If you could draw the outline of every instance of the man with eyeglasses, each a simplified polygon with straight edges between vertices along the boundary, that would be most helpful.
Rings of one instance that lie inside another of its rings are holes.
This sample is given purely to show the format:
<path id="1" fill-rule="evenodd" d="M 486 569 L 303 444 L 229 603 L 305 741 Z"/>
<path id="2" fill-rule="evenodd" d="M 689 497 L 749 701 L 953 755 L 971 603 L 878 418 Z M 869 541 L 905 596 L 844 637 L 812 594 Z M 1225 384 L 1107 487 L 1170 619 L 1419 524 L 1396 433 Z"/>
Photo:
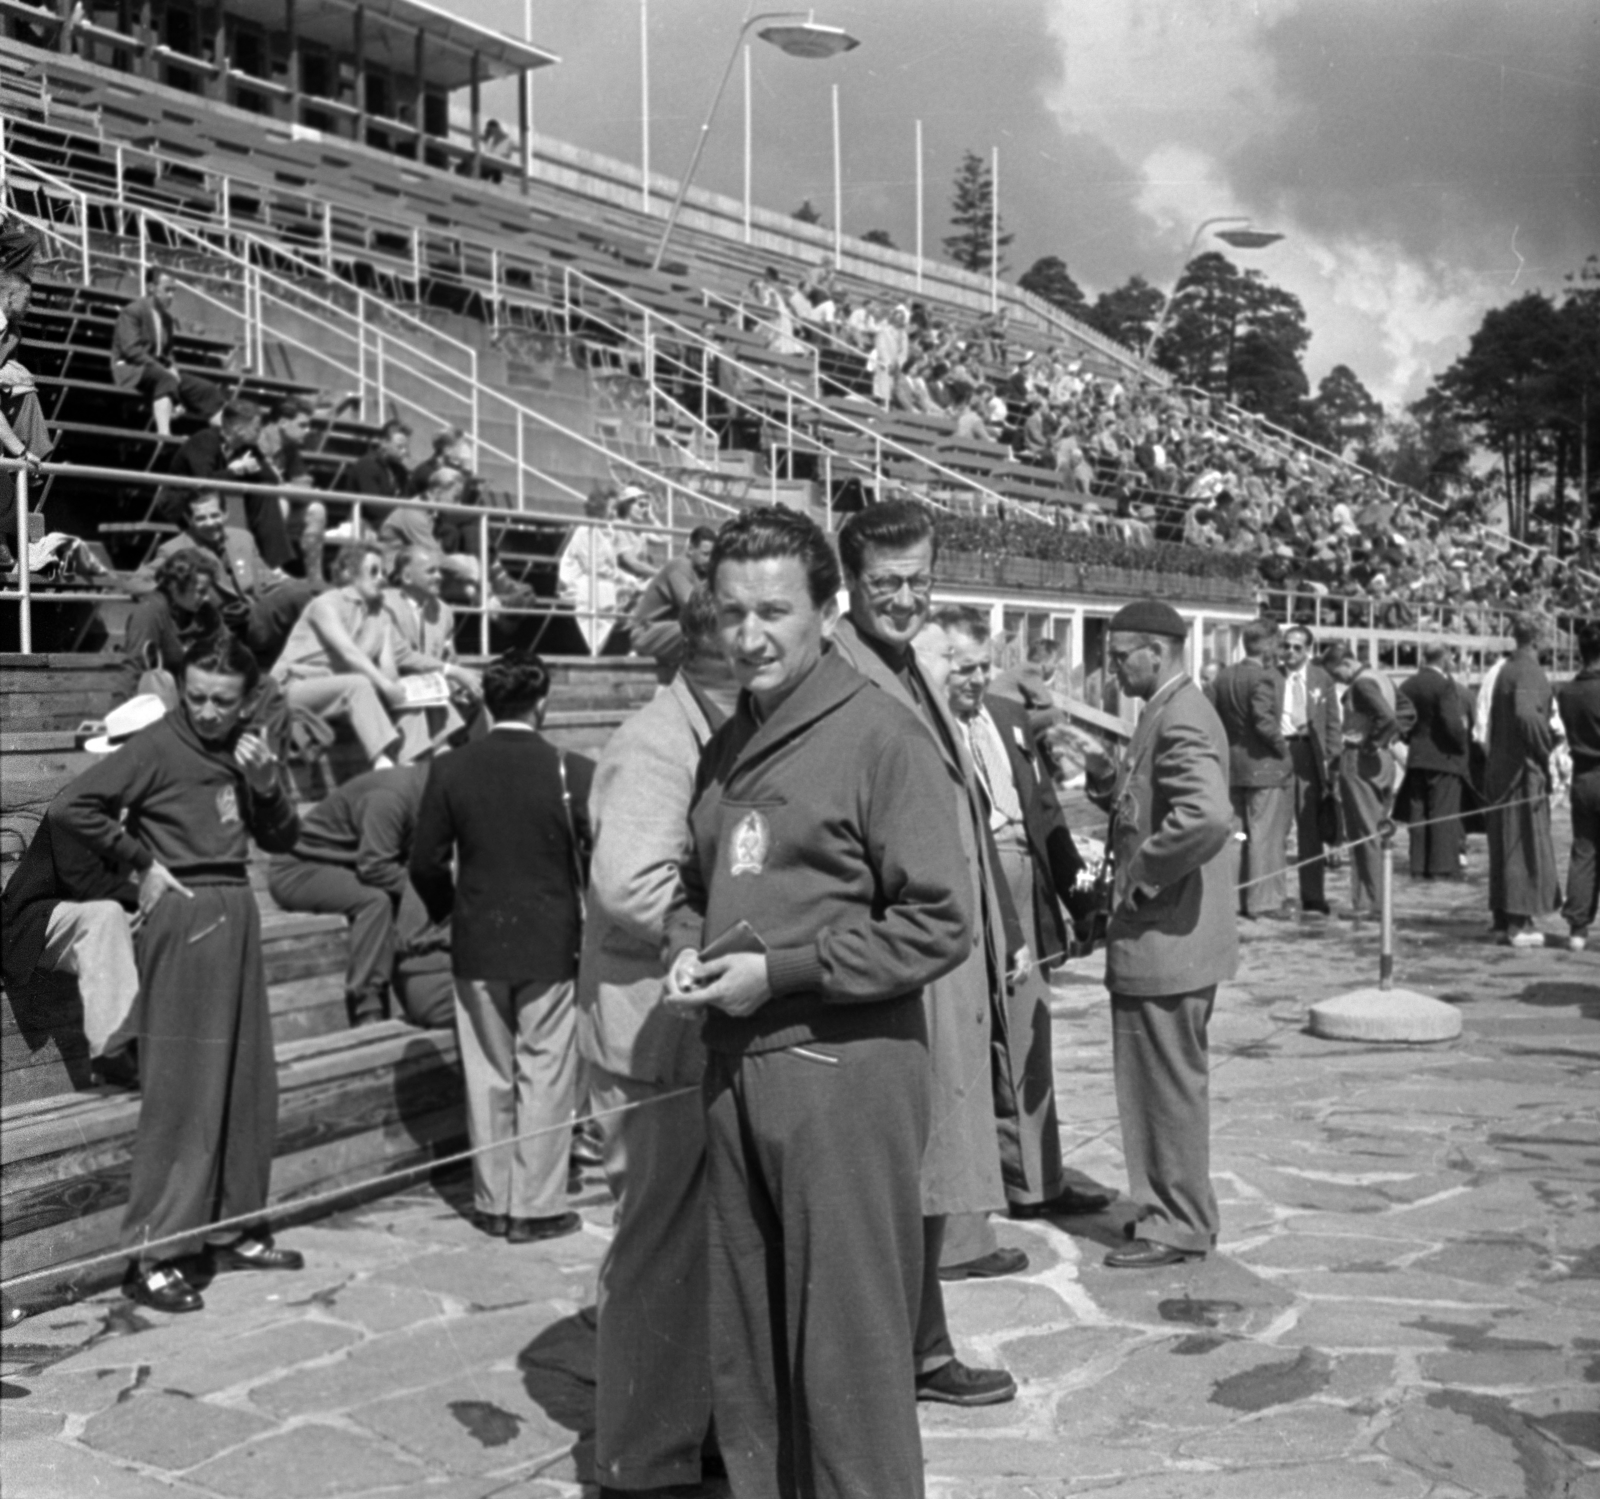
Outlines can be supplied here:
<path id="1" fill-rule="evenodd" d="M 1210 1177 L 1208 1026 L 1218 983 L 1233 978 L 1237 960 L 1234 823 L 1229 784 L 1229 744 L 1221 719 L 1184 668 L 1186 625 L 1174 609 L 1154 599 L 1126 605 L 1110 620 L 1107 655 L 1123 693 L 1146 703 L 1111 785 L 1091 786 L 1091 796 L 1112 814 L 1107 843 L 1115 872 L 1106 946 L 1106 982 L 1112 1001 L 1114 1079 L 1130 1193 L 1139 1209 L 1129 1244 L 1105 1256 L 1108 1268 L 1158 1268 L 1204 1257 L 1216 1244 L 1221 1220 Z"/>
<path id="2" fill-rule="evenodd" d="M 1282 731 L 1293 763 L 1292 812 L 1296 836 L 1300 906 L 1303 914 L 1330 914 L 1325 887 L 1325 830 L 1330 822 L 1337 826 L 1334 804 L 1338 759 L 1342 749 L 1341 716 L 1337 687 L 1330 675 L 1313 658 L 1314 639 L 1309 630 L 1297 624 L 1284 631 L 1281 667 L 1284 677 Z"/>
<path id="3" fill-rule="evenodd" d="M 945 779 L 927 787 L 929 816 L 953 816 L 959 829 L 975 915 L 971 947 L 961 964 L 923 989 L 933 1078 L 932 1128 L 921 1172 L 925 1241 L 923 1298 L 916 1343 L 917 1398 L 967 1406 L 999 1403 L 1015 1398 L 1016 1382 L 1002 1369 L 974 1369 L 957 1360 L 947 1326 L 940 1278 L 991 1277 L 1025 1270 L 1028 1260 L 1020 1250 L 999 1247 L 985 1215 L 1005 1207 L 992 1071 L 991 1038 L 1004 1032 L 1004 986 L 1008 971 L 1032 968 L 1014 911 L 1000 881 L 976 775 L 941 690 L 931 685 L 912 645 L 929 618 L 937 542 L 927 511 L 910 500 L 874 504 L 848 518 L 837 540 L 849 599 L 848 614 L 834 629 L 833 647 L 844 660 L 922 719 L 939 749 Z M 957 1235 L 946 1249 L 946 1220 L 954 1216 Z"/>

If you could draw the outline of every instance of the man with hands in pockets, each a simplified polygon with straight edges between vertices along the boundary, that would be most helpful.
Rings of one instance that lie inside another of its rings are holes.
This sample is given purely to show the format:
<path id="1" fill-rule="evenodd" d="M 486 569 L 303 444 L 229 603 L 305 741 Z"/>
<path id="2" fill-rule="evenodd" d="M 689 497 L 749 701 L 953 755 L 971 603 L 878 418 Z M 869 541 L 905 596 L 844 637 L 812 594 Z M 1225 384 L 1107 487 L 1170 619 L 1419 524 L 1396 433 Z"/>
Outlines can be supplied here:
<path id="1" fill-rule="evenodd" d="M 929 1068 L 921 987 L 954 967 L 971 947 L 970 881 L 952 820 L 930 815 L 926 789 L 940 772 L 936 746 L 914 716 L 851 669 L 826 643 L 837 617 L 838 564 L 822 530 L 798 513 L 766 506 L 743 513 L 719 533 L 710 568 L 720 636 L 742 690 L 734 717 L 711 739 L 700 761 L 682 892 L 666 924 L 670 998 L 704 1007 L 711 1356 L 715 1425 L 734 1491 L 744 1499 L 805 1493 L 824 1499 L 920 1499 L 924 1485 L 912 1352 L 922 1287 L 923 1234 L 919 1174 L 930 1123 Z"/>

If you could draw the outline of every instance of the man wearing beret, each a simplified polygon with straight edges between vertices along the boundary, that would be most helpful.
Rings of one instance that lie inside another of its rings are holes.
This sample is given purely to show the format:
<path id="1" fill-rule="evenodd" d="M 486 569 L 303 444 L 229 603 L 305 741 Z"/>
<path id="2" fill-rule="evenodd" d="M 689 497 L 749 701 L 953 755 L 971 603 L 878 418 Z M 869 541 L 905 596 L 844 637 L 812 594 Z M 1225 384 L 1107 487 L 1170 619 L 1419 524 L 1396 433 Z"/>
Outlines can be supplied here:
<path id="1" fill-rule="evenodd" d="M 1237 856 L 1229 789 L 1228 742 L 1218 714 L 1184 669 L 1186 626 L 1175 610 L 1157 600 L 1127 604 L 1109 623 L 1107 657 L 1123 693 L 1146 703 L 1109 793 L 1095 796 L 1112 814 L 1107 842 L 1114 868 L 1112 911 L 1107 933 L 1106 983 L 1112 997 L 1114 1074 L 1130 1193 L 1140 1211 L 1130 1244 L 1105 1256 L 1111 1268 L 1152 1268 L 1203 1257 L 1216 1243 L 1221 1221 L 1210 1179 L 1207 1027 L 1219 982 L 1234 976 L 1237 954 L 1236 907 Z"/>

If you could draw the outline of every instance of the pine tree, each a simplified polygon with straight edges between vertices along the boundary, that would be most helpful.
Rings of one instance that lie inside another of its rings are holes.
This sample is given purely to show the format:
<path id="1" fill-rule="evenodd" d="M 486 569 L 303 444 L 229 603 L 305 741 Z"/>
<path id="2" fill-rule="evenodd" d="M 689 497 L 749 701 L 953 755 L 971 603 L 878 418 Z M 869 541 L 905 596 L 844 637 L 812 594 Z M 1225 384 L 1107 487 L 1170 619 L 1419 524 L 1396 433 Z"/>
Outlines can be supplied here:
<path id="1" fill-rule="evenodd" d="M 943 239 L 943 248 L 958 266 L 975 273 L 987 273 L 992 265 L 991 240 L 994 186 L 990 167 L 975 153 L 968 149 L 956 174 L 952 201 L 951 222 L 958 232 Z M 1013 240 L 1014 235 L 1001 229 L 997 241 L 1002 250 Z M 1003 272 L 1006 268 L 1003 255 L 998 269 Z"/>

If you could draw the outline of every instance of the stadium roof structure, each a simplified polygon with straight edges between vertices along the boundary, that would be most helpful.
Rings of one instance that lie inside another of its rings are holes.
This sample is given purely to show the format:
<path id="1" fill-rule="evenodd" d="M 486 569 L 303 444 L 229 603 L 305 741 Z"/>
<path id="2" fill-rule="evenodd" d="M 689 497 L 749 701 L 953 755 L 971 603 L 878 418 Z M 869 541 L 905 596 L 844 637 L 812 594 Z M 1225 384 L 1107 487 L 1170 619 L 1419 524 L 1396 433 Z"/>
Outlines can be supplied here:
<path id="1" fill-rule="evenodd" d="M 295 31 L 304 39 L 342 50 L 349 47 L 360 11 L 363 61 L 375 64 L 409 64 L 419 33 L 431 44 L 428 60 L 428 81 L 451 90 L 467 86 L 474 80 L 474 57 L 478 80 L 519 75 L 561 61 L 556 54 L 467 20 L 425 0 L 320 0 L 295 6 Z M 273 31 L 284 28 L 284 0 L 226 0 L 228 13 L 257 22 Z M 395 45 L 404 37 L 403 47 Z"/>

